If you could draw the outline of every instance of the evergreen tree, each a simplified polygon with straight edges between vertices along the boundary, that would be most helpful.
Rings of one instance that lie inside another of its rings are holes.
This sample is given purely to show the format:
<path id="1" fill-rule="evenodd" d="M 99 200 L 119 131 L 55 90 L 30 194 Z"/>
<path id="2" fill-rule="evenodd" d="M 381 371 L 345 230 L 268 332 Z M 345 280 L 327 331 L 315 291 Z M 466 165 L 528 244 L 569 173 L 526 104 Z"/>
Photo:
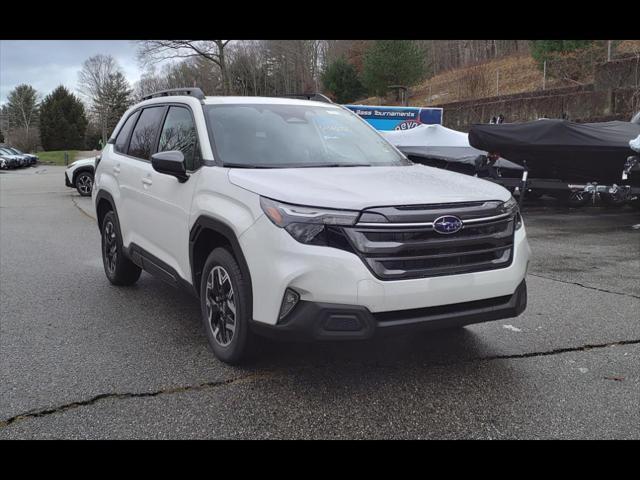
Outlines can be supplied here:
<path id="1" fill-rule="evenodd" d="M 122 116 L 132 103 L 132 90 L 123 74 L 119 70 L 114 73 L 110 74 L 99 92 L 94 102 L 94 109 L 105 117 L 106 138 L 110 136 L 118 122 Z"/>
<path id="2" fill-rule="evenodd" d="M 325 87 L 335 98 L 338 103 L 348 103 L 354 101 L 365 92 L 364 88 L 358 77 L 357 69 L 351 64 L 346 61 L 344 57 L 340 57 L 328 66 L 322 76 L 322 81 Z"/>
<path id="3" fill-rule="evenodd" d="M 378 40 L 365 52 L 363 71 L 363 82 L 370 94 L 382 96 L 386 94 L 389 85 L 411 85 L 419 81 L 424 73 L 424 58 L 418 46 L 414 41 L 406 40 Z"/>
<path id="4" fill-rule="evenodd" d="M 41 144 L 45 150 L 61 150 L 84 149 L 85 133 L 87 122 L 84 106 L 81 101 L 61 85 L 57 88 L 42 101 L 40 112 L 40 126 Z"/>
<path id="5" fill-rule="evenodd" d="M 100 126 L 95 122 L 89 121 L 85 134 L 85 150 L 100 150 L 102 136 Z"/>
<path id="6" fill-rule="evenodd" d="M 547 60 L 553 58 L 556 54 L 569 52 L 581 49 L 592 45 L 595 42 L 592 40 L 533 40 L 530 44 L 531 56 L 541 65 Z"/>

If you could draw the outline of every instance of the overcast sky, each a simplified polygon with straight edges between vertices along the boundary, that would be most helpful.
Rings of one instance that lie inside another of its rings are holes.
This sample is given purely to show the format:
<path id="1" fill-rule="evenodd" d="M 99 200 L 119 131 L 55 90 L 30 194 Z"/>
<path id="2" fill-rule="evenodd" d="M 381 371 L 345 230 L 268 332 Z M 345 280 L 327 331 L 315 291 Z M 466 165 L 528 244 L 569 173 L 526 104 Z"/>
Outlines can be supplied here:
<path id="1" fill-rule="evenodd" d="M 111 54 L 122 68 L 125 75 L 131 84 L 139 79 L 142 72 L 136 60 L 136 46 L 134 42 L 117 40 L 87 40 L 15 41 L 0 40 L 0 104 L 5 103 L 8 93 L 16 86 L 23 83 L 30 84 L 44 97 L 60 84 L 64 85 L 76 93 L 78 74 L 83 62 L 90 57 L 97 54 Z"/>

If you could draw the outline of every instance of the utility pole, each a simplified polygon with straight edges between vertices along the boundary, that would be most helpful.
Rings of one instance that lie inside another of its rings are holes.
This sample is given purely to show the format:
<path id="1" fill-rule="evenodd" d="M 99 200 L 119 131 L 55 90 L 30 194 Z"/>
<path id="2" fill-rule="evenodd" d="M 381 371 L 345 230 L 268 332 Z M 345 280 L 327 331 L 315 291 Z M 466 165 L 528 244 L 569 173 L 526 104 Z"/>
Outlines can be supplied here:
<path id="1" fill-rule="evenodd" d="M 496 96 L 500 95 L 499 94 L 499 69 L 497 69 L 496 72 Z"/>
<path id="2" fill-rule="evenodd" d="M 612 40 L 608 40 L 607 43 L 607 61 L 611 61 L 612 47 Z"/>
<path id="3" fill-rule="evenodd" d="M 546 76 L 547 66 L 547 62 L 548 61 L 544 60 L 543 67 L 543 84 L 542 89 L 545 90 L 546 88 Z"/>

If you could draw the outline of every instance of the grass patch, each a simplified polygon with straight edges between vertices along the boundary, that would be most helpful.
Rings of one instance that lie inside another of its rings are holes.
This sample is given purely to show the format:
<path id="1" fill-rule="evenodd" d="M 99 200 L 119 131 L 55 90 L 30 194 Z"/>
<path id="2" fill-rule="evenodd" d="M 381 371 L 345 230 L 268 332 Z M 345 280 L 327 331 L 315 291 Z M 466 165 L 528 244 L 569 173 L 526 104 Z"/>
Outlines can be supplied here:
<path id="1" fill-rule="evenodd" d="M 42 163 L 65 166 L 65 151 L 48 151 L 46 152 L 38 152 L 37 155 Z M 78 151 L 74 150 L 66 151 L 68 154 L 68 162 L 69 164 L 76 160 L 77 155 Z"/>

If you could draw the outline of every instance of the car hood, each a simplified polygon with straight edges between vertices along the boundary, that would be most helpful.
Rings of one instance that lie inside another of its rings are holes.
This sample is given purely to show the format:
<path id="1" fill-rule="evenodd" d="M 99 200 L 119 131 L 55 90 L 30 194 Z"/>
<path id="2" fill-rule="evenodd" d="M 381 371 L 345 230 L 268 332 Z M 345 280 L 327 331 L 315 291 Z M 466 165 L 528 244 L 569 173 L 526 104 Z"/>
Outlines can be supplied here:
<path id="1" fill-rule="evenodd" d="M 231 183 L 260 195 L 285 202 L 302 205 L 359 210 L 367 207 L 495 200 L 507 201 L 511 194 L 504 188 L 490 181 L 422 165 L 393 167 L 344 167 L 322 168 L 233 169 L 229 169 L 229 179 Z"/>
<path id="2" fill-rule="evenodd" d="M 95 162 L 95 157 L 89 157 L 91 158 L 80 159 L 75 161 L 66 168 L 77 168 L 77 167 L 89 165 L 94 166 Z"/>

